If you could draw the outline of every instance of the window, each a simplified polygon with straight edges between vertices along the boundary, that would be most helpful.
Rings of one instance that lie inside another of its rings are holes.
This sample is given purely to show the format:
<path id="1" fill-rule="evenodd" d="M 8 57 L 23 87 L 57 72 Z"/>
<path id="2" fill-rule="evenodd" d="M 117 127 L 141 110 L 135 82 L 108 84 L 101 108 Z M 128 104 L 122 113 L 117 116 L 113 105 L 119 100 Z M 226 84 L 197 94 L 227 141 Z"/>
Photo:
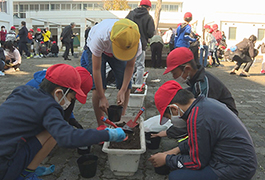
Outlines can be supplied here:
<path id="1" fill-rule="evenodd" d="M 13 5 L 13 10 L 14 12 L 18 12 L 18 5 L 16 4 Z"/>
<path id="2" fill-rule="evenodd" d="M 39 11 L 39 4 L 30 4 L 30 11 Z"/>
<path id="3" fill-rule="evenodd" d="M 229 40 L 236 40 L 236 29 L 238 28 L 234 27 L 229 27 Z"/>
<path id="4" fill-rule="evenodd" d="M 51 4 L 51 10 L 60 10 L 60 4 Z"/>
<path id="5" fill-rule="evenodd" d="M 0 3 L 0 12 L 4 12 L 7 13 L 7 2 L 4 0 L 2 0 Z"/>
<path id="6" fill-rule="evenodd" d="M 26 13 L 19 13 L 19 17 L 22 18 L 26 18 Z"/>
<path id="7" fill-rule="evenodd" d="M 265 29 L 258 29 L 258 34 L 257 41 L 261 41 L 265 36 Z"/>
<path id="8" fill-rule="evenodd" d="M 71 4 L 61 4 L 61 10 L 70 10 L 71 8 Z"/>
<path id="9" fill-rule="evenodd" d="M 156 8 L 156 4 L 152 4 L 151 7 L 151 8 L 154 12 Z"/>
<path id="10" fill-rule="evenodd" d="M 24 12 L 28 11 L 28 4 L 24 5 L 19 5 L 19 10 L 20 12 Z"/>
<path id="11" fill-rule="evenodd" d="M 178 12 L 178 5 L 169 5 L 169 11 L 174 12 Z"/>
<path id="12" fill-rule="evenodd" d="M 40 4 L 40 11 L 49 11 L 49 4 Z"/>
<path id="13" fill-rule="evenodd" d="M 99 10 L 100 9 L 99 4 L 95 3 L 94 6 L 94 10 Z"/>
<path id="14" fill-rule="evenodd" d="M 72 10 L 81 10 L 81 4 L 72 4 Z"/>

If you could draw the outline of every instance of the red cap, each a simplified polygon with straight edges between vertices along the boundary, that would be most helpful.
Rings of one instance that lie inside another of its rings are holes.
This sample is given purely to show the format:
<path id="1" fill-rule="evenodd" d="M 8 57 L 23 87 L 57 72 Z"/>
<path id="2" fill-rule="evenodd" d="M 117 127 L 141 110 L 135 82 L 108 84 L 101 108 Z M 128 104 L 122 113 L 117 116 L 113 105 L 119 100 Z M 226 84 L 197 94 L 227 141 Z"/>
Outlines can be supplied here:
<path id="1" fill-rule="evenodd" d="M 191 16 L 193 15 L 189 12 L 186 12 L 184 15 L 184 19 L 187 18 L 193 17 Z"/>
<path id="2" fill-rule="evenodd" d="M 212 27 L 213 30 L 217 30 L 218 29 L 218 25 L 217 24 L 213 24 Z"/>
<path id="3" fill-rule="evenodd" d="M 76 99 L 82 99 L 82 101 L 86 102 L 88 92 L 90 91 L 93 85 L 93 80 L 91 74 L 87 71 L 88 70 L 80 66 L 75 68 L 78 72 L 80 76 L 81 80 L 81 89 L 85 95 L 86 96 L 83 100 L 83 97 L 78 94 L 76 94 Z"/>
<path id="4" fill-rule="evenodd" d="M 211 33 L 214 31 L 211 27 L 209 31 Z"/>
<path id="5" fill-rule="evenodd" d="M 11 26 L 11 30 L 15 30 L 16 29 L 15 26 Z"/>
<path id="6" fill-rule="evenodd" d="M 35 32 L 33 31 L 35 30 L 31 29 L 28 31 Z"/>
<path id="7" fill-rule="evenodd" d="M 42 41 L 39 43 L 44 44 L 44 42 Z"/>
<path id="8" fill-rule="evenodd" d="M 166 122 L 161 123 L 161 121 L 163 117 L 165 111 L 167 107 L 170 103 L 178 91 L 182 88 L 179 83 L 173 80 L 171 80 L 166 82 L 160 87 L 159 88 L 155 94 L 154 98 L 155 102 L 155 104 L 159 112 L 161 117 L 160 118 L 160 124 L 162 124 Z"/>
<path id="9" fill-rule="evenodd" d="M 226 47 L 224 46 L 220 47 L 223 49 L 226 49 Z"/>
<path id="10" fill-rule="evenodd" d="M 140 5 L 141 7 L 143 5 L 151 7 L 151 3 L 150 0 L 141 0 Z"/>
<path id="11" fill-rule="evenodd" d="M 56 44 L 56 41 L 51 42 L 54 44 Z"/>
<path id="12" fill-rule="evenodd" d="M 178 66 L 190 61 L 190 60 L 194 59 L 194 57 L 192 52 L 189 48 L 183 47 L 179 47 L 181 48 L 177 48 L 171 51 L 167 57 L 166 64 L 167 64 L 167 68 L 163 74 L 163 75 L 169 73 L 167 72 L 171 72 L 174 69 L 178 67 Z"/>
<path id="13" fill-rule="evenodd" d="M 36 29 L 38 30 L 36 31 L 41 32 L 41 29 L 39 28 Z"/>
<path id="14" fill-rule="evenodd" d="M 74 91 L 78 94 L 77 99 L 80 103 L 85 104 L 86 100 L 86 96 L 82 90 L 81 89 L 81 79 L 79 74 L 77 70 L 73 67 L 69 65 L 65 64 L 55 64 L 47 69 L 45 78 L 51 82 L 60 86 L 72 89 Z"/>
<path id="15" fill-rule="evenodd" d="M 210 26 L 206 24 L 204 27 L 204 29 L 210 29 L 211 27 Z"/>

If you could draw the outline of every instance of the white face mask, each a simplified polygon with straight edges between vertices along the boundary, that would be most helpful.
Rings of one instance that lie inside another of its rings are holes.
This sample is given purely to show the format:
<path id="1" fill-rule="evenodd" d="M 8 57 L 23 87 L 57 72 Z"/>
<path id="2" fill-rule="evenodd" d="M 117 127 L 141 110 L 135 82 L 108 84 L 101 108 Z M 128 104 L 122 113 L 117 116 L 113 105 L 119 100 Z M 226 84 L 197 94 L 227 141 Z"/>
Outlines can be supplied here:
<path id="1" fill-rule="evenodd" d="M 187 82 L 189 78 L 189 74 L 188 76 L 185 80 L 182 76 L 184 72 L 184 69 L 186 68 L 184 68 L 181 75 L 177 78 L 175 80 L 179 82 L 180 83 L 184 84 L 187 83 Z"/>
<path id="2" fill-rule="evenodd" d="M 64 95 L 63 89 L 62 91 L 63 97 L 59 100 L 57 96 L 56 97 L 56 92 L 54 92 L 54 96 L 55 100 L 59 105 L 60 103 L 64 98 L 64 102 L 66 102 L 62 105 L 60 106 L 64 109 L 62 110 L 65 110 L 69 107 L 71 103 L 66 97 L 67 93 L 68 93 L 70 89 L 69 87 Z"/>
<path id="3" fill-rule="evenodd" d="M 173 115 L 173 114 L 170 107 L 172 105 L 167 106 L 169 107 L 169 109 L 171 116 L 171 121 L 173 125 L 179 128 L 181 128 L 186 127 L 186 123 L 181 117 L 180 113 L 181 111 L 184 115 L 184 111 L 175 104 L 171 104 L 178 108 L 178 115 Z"/>

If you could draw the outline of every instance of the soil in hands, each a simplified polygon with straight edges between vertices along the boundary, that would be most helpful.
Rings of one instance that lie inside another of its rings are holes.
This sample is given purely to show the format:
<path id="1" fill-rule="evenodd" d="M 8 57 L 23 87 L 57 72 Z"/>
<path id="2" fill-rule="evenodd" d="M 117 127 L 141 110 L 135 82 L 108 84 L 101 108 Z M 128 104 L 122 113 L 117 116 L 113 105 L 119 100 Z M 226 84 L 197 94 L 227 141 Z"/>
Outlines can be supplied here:
<path id="1" fill-rule="evenodd" d="M 133 127 L 133 132 L 127 131 L 125 131 L 125 132 L 128 137 L 129 138 L 125 141 L 119 142 L 110 142 L 109 150 L 110 149 L 139 149 L 141 148 L 140 143 L 140 130 L 139 125 L 134 128 Z M 123 123 L 117 124 L 117 126 L 122 127 L 126 124 L 124 121 Z"/>
<path id="2" fill-rule="evenodd" d="M 137 87 L 139 88 L 135 87 L 132 87 L 131 92 L 131 94 L 144 94 L 145 90 L 145 87 L 143 87 L 141 92 L 136 91 L 136 89 L 140 88 L 139 89 L 141 88 Z"/>

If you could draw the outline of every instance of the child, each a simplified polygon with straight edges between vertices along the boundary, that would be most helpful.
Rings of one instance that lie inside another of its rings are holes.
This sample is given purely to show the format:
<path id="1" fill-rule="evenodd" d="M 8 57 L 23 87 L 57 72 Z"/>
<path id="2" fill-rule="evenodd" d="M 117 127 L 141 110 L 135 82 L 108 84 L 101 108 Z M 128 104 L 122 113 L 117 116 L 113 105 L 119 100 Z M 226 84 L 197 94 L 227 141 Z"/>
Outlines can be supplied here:
<path id="1" fill-rule="evenodd" d="M 3 48 L 0 47 L 0 76 L 5 76 L 4 70 L 5 62 L 5 57 Z"/>
<path id="2" fill-rule="evenodd" d="M 11 41 L 7 41 L 6 43 L 5 41 L 4 47 L 4 51 L 6 59 L 5 62 L 5 70 L 13 68 L 13 69 L 17 71 L 21 70 L 19 68 L 21 64 L 22 60 L 21 61 L 21 56 L 19 52 L 13 45 Z"/>
<path id="3" fill-rule="evenodd" d="M 56 41 L 53 41 L 51 48 L 52 57 L 58 57 L 59 48 L 57 44 L 56 45 Z"/>
<path id="4" fill-rule="evenodd" d="M 48 49 L 44 42 L 42 41 L 41 40 L 40 47 L 40 53 L 42 57 L 46 58 L 48 53 Z"/>
<path id="5" fill-rule="evenodd" d="M 43 37 L 41 33 L 41 29 L 39 28 L 38 28 L 36 33 L 35 34 L 34 38 L 36 47 L 35 50 L 36 56 L 35 54 L 34 58 L 41 58 L 40 53 L 40 45 L 42 40 L 43 42 Z"/>
<path id="6" fill-rule="evenodd" d="M 76 147 L 89 146 L 104 141 L 114 141 L 118 142 L 123 140 L 126 136 L 124 132 L 121 128 L 103 130 L 99 131 L 94 129 L 75 129 L 64 120 L 63 116 L 63 112 L 71 103 L 75 98 L 83 104 L 86 102 L 86 96 L 81 89 L 81 79 L 79 74 L 75 68 L 66 64 L 57 64 L 48 68 L 44 79 L 41 83 L 39 89 L 25 85 L 17 87 L 0 107 L 0 179 L 14 179 L 18 180 L 23 179 L 38 179 L 34 171 L 52 150 L 57 143 L 60 146 L 72 148 Z"/>

